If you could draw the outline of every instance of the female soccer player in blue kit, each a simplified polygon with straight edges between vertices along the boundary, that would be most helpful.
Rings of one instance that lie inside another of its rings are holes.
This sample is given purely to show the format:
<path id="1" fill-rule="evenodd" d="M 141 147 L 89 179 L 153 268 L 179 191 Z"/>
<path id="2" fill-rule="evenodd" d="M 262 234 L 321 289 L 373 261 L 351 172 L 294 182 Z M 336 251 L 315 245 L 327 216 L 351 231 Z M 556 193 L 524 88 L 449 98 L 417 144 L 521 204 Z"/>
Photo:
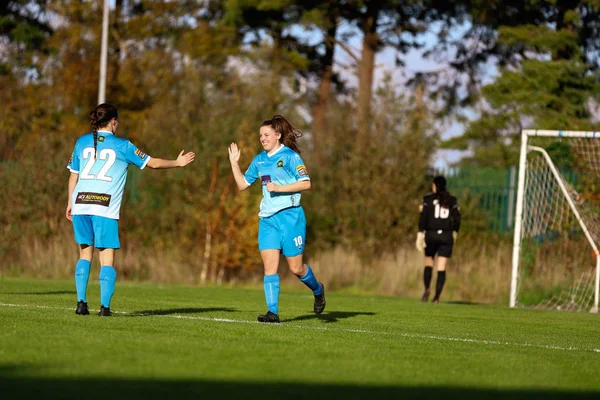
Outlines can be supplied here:
<path id="1" fill-rule="evenodd" d="M 98 248 L 101 267 L 100 271 L 101 307 L 98 316 L 111 316 L 110 303 L 114 292 L 116 277 L 114 266 L 115 250 L 120 248 L 118 229 L 118 221 L 127 173 L 128 165 L 133 164 L 141 169 L 147 166 L 154 169 L 162 169 L 186 166 L 194 160 L 195 155 L 192 151 L 185 154 L 182 150 L 176 160 L 153 158 L 141 151 L 128 140 L 114 136 L 118 126 L 118 111 L 113 105 L 105 103 L 97 106 L 89 115 L 92 132 L 81 136 L 77 141 L 72 155 L 67 167 L 71 172 L 68 184 L 68 204 L 66 210 L 66 216 L 73 224 L 75 240 L 80 246 L 80 256 L 75 269 L 75 280 L 78 299 L 76 315 L 89 315 L 86 294 L 94 248 Z"/>
<path id="2" fill-rule="evenodd" d="M 263 197 L 260 205 L 258 243 L 260 252 L 264 265 L 264 290 L 268 312 L 257 317 L 259 322 L 276 323 L 280 322 L 278 310 L 280 283 L 278 272 L 280 252 L 286 257 L 289 268 L 301 281 L 314 292 L 314 312 L 318 314 L 322 313 L 326 304 L 323 284 L 318 282 L 309 265 L 303 263 L 303 256 L 306 233 L 306 221 L 303 209 L 300 204 L 301 192 L 311 188 L 310 178 L 299 152 L 296 140 L 302 135 L 283 116 L 275 115 L 269 120 L 264 121 L 261 126 L 259 139 L 265 151 L 258 154 L 252 161 L 245 174 L 241 172 L 239 162 L 241 151 L 234 142 L 230 145 L 228 151 L 234 178 L 239 189 L 244 190 L 257 180 L 261 181 Z"/>

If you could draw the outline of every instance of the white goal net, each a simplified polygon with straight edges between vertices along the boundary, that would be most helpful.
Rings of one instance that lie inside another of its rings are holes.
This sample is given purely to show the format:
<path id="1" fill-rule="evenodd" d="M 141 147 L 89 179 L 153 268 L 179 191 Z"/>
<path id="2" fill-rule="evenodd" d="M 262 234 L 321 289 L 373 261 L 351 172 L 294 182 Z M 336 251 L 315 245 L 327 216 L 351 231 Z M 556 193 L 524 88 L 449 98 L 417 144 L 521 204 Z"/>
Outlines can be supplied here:
<path id="1" fill-rule="evenodd" d="M 522 132 L 522 139 L 515 225 L 510 305 L 574 311 L 598 311 L 598 296 L 600 276 L 600 258 L 598 250 L 600 246 L 600 132 L 547 131 L 527 130 Z"/>

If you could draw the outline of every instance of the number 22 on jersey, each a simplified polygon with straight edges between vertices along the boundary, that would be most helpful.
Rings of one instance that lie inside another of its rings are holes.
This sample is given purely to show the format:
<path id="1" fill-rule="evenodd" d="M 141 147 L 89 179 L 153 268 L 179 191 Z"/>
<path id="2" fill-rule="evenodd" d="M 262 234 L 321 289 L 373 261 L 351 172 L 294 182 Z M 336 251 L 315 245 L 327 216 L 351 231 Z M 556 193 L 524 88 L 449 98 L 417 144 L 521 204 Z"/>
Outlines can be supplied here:
<path id="1" fill-rule="evenodd" d="M 112 177 L 107 175 L 110 169 L 116 161 L 116 152 L 112 149 L 104 149 L 99 152 L 98 159 L 106 162 L 104 164 L 96 176 L 89 173 L 97 160 L 94 157 L 95 150 L 91 147 L 88 147 L 83 150 L 83 158 L 87 160 L 86 164 L 81 173 L 80 179 L 93 180 L 95 179 L 110 182 L 112 182 Z"/>

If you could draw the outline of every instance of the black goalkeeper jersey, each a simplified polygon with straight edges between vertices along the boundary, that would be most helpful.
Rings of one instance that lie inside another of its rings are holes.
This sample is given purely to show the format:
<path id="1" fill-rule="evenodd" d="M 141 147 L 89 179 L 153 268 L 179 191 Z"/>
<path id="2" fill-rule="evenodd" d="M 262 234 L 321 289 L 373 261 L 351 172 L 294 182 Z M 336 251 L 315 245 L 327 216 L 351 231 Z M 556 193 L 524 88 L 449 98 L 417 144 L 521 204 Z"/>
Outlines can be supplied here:
<path id="1" fill-rule="evenodd" d="M 454 231 L 458 232 L 460 228 L 461 218 L 459 206 L 458 206 L 456 197 L 451 196 L 449 208 L 441 207 L 436 193 L 430 193 L 424 196 L 422 204 L 422 209 L 420 213 L 419 226 L 419 231 Z"/>

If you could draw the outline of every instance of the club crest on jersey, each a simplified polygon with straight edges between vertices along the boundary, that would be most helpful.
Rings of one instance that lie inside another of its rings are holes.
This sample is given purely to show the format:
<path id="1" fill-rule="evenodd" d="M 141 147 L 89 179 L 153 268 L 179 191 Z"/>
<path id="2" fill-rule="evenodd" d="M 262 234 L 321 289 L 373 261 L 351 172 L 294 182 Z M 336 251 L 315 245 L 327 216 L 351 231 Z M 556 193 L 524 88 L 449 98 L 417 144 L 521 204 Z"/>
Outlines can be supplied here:
<path id="1" fill-rule="evenodd" d="M 283 166 L 283 160 L 278 160 L 277 162 L 277 166 L 278 168 L 282 168 Z"/>
<path id="2" fill-rule="evenodd" d="M 140 158 L 144 159 L 146 156 L 146 154 L 140 150 L 138 149 L 136 149 L 135 152 L 135 154 L 139 156 Z"/>
<path id="3" fill-rule="evenodd" d="M 98 142 L 104 142 L 105 138 L 104 136 L 99 136 L 98 138 Z"/>
<path id="4" fill-rule="evenodd" d="M 308 175 L 308 173 L 306 167 L 304 165 L 300 165 L 295 168 L 300 176 L 304 176 Z"/>

